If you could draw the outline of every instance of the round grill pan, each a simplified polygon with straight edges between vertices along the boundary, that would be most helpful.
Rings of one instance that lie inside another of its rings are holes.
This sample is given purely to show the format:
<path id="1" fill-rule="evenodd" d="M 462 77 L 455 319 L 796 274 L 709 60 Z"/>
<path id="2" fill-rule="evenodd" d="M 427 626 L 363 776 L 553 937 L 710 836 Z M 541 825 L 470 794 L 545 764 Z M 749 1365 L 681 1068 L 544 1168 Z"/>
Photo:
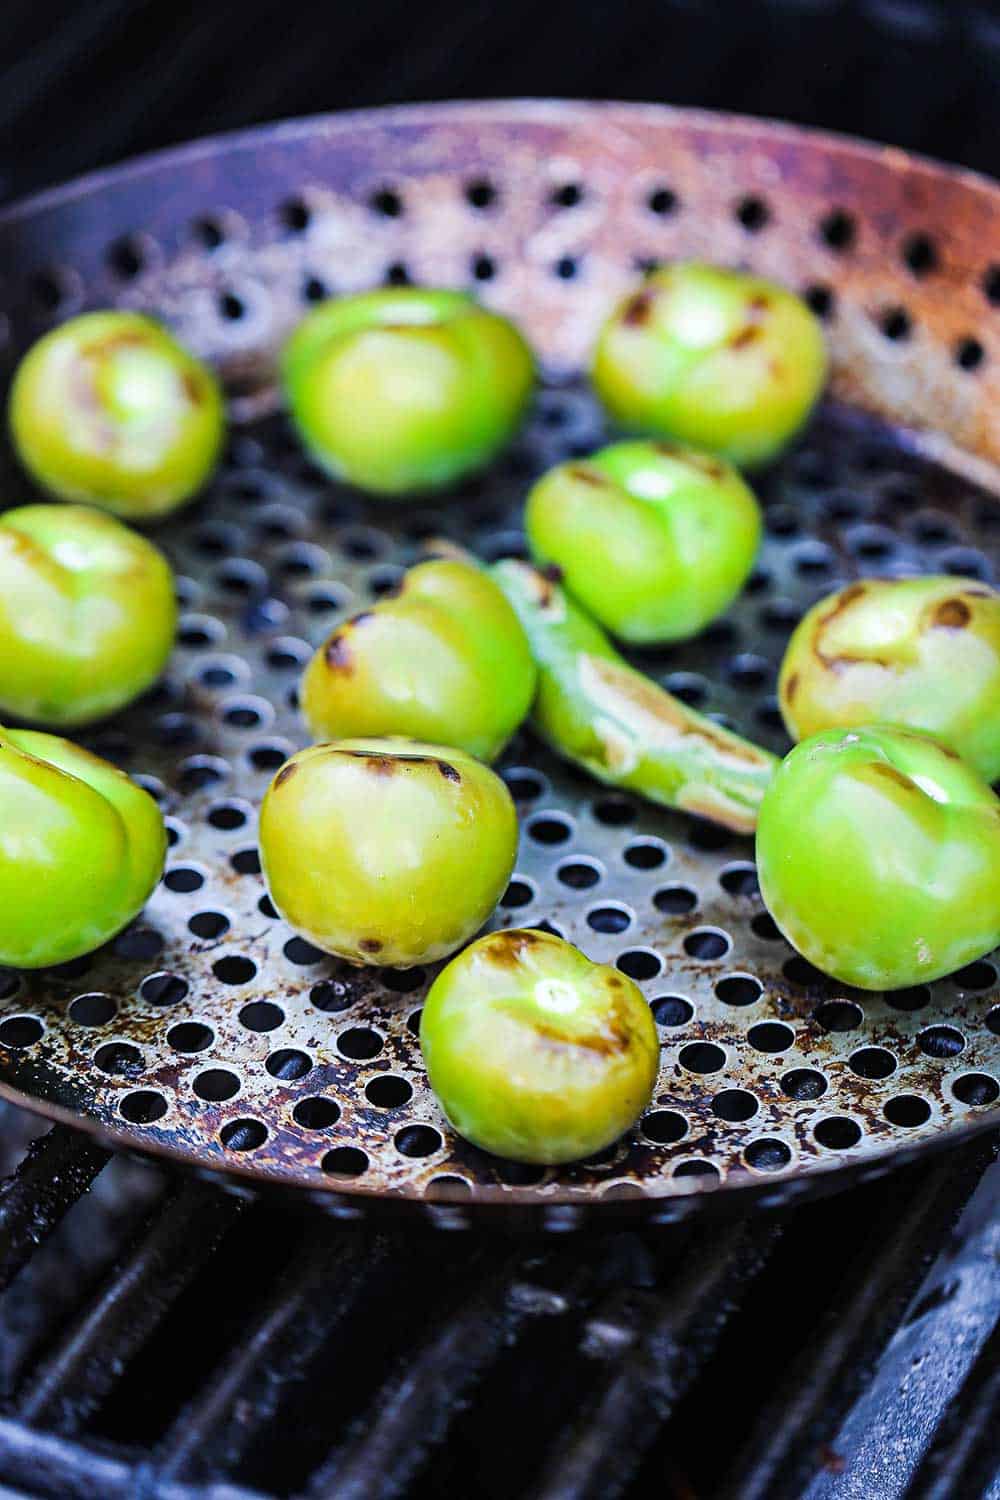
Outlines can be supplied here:
<path id="1" fill-rule="evenodd" d="M 673 690 L 778 750 L 786 745 L 773 697 L 776 667 L 792 624 L 818 595 L 859 574 L 943 570 L 994 580 L 1000 546 L 1000 228 L 1000 191 L 988 182 L 892 152 L 778 126 L 643 106 L 516 103 L 425 107 L 316 119 L 209 141 L 100 174 L 15 207 L 0 218 L 4 368 L 48 325 L 84 308 L 114 304 L 154 311 L 223 372 L 236 418 L 227 458 L 206 498 L 155 533 L 179 572 L 183 613 L 178 650 L 160 687 L 84 741 L 134 774 L 161 800 L 172 836 L 166 875 L 142 918 L 101 953 L 45 973 L 0 975 L 0 1092 L 31 1108 L 196 1167 L 304 1189 L 337 1214 L 414 1205 L 440 1224 L 463 1225 L 475 1211 L 567 1229 L 613 1209 L 668 1221 L 699 1208 L 772 1204 L 882 1172 L 920 1150 L 1000 1121 L 1000 994 L 996 962 L 984 961 L 930 987 L 882 997 L 851 992 L 815 972 L 779 938 L 756 892 L 752 842 L 604 791 L 519 736 L 502 765 L 523 817 L 520 860 L 497 921 L 551 927 L 641 982 L 661 1028 L 662 1066 L 654 1102 L 629 1138 L 594 1161 L 548 1173 L 495 1161 L 454 1139 L 426 1086 L 416 1031 L 429 974 L 348 970 L 296 938 L 269 907 L 254 846 L 255 809 L 274 768 L 305 739 L 294 699 L 298 669 L 331 626 L 393 585 L 428 537 L 445 532 L 490 558 L 520 549 L 519 508 L 533 473 L 606 437 L 582 374 L 598 322 L 641 267 L 687 255 L 751 267 L 802 290 L 827 323 L 834 365 L 831 400 L 795 451 L 760 481 L 768 534 L 751 586 L 729 615 L 692 644 L 635 657 Z M 544 384 L 525 434 L 493 472 L 432 507 L 372 505 L 325 479 L 306 461 L 277 408 L 272 381 L 275 349 L 308 304 L 328 294 L 405 280 L 469 287 L 524 326 L 543 360 Z M 3 502 L 18 503 L 30 493 L 7 455 Z"/>

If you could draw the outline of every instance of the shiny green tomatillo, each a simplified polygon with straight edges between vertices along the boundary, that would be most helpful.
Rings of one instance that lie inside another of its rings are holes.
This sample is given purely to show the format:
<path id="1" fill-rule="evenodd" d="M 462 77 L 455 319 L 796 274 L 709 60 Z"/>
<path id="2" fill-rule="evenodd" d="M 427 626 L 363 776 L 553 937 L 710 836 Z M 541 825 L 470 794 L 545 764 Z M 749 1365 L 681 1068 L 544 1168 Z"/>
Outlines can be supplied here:
<path id="1" fill-rule="evenodd" d="M 75 317 L 41 338 L 20 361 L 10 393 L 9 420 L 16 451 L 33 478 L 56 498 L 92 503 L 129 519 L 152 519 L 173 511 L 201 489 L 217 463 L 226 430 L 221 389 L 209 368 L 189 353 L 157 321 L 134 312 L 102 311 Z"/>
<path id="2" fill-rule="evenodd" d="M 797 626 L 788 645 L 779 676 L 779 701 L 789 733 L 798 740 L 823 729 L 876 722 L 895 723 L 924 730 L 957 751 L 990 782 L 1000 778 L 1000 595 L 981 582 L 949 576 L 896 579 L 862 579 L 818 602 Z"/>
<path id="3" fill-rule="evenodd" d="M 513 802 L 504 784 L 492 771 L 461 750 L 397 739 L 351 739 L 313 746 L 294 755 L 276 774 L 265 796 L 260 817 L 260 853 L 273 902 L 287 921 L 316 945 L 353 963 L 406 967 L 438 959 L 454 951 L 483 925 L 506 887 L 516 856 L 518 832 Z"/>
<path id="4" fill-rule="evenodd" d="M 655 271 L 616 308 L 601 333 L 592 368 L 593 385 L 612 417 L 626 428 L 667 437 L 719 455 L 745 468 L 773 460 L 803 425 L 822 389 L 828 364 L 821 325 L 803 301 L 783 287 L 758 277 L 701 263 L 680 262 Z"/>
<path id="5" fill-rule="evenodd" d="M 177 611 L 172 570 L 158 548 L 108 514 L 85 506 L 41 504 L 13 509 L 0 516 L 0 712 L 57 728 L 84 724 L 116 711 L 150 687 L 161 673 L 173 645 Z"/>
<path id="6" fill-rule="evenodd" d="M 167 841 L 163 819 L 153 799 L 117 768 L 65 739 L 34 731 L 0 731 L 0 965 L 28 968 L 60 963 L 90 952 L 115 934 L 140 911 L 162 873 Z"/>
<path id="7" fill-rule="evenodd" d="M 291 416 L 309 452 L 328 473 L 386 498 L 439 489 L 486 465 L 514 435 L 526 408 L 534 382 L 534 363 L 527 344 L 511 322 L 485 309 L 463 292 L 395 287 L 331 300 L 311 311 L 288 340 L 282 358 L 282 380 Z"/>
<path id="8" fill-rule="evenodd" d="M 778 762 L 774 756 L 694 711 L 623 660 L 600 629 L 556 583 L 526 563 L 508 559 L 495 565 L 492 572 L 522 620 L 539 670 L 539 684 L 530 722 L 555 751 L 605 783 L 633 790 L 658 803 L 711 819 L 739 832 L 753 832 L 760 802 Z"/>
<path id="9" fill-rule="evenodd" d="M 317 651 L 305 670 L 301 695 L 303 713 L 315 739 L 360 735 L 402 735 L 458 747 L 484 760 L 492 760 L 525 718 L 534 695 L 537 674 L 525 634 L 506 597 L 484 569 L 460 560 L 424 562 L 410 570 L 397 593 L 339 627 Z"/>
<path id="10" fill-rule="evenodd" d="M 757 862 L 762 896 L 779 929 L 812 964 L 846 984 L 874 990 L 908 987 L 940 977 L 978 958 L 1000 943 L 1000 798 L 957 754 L 919 732 L 884 725 L 848 730 L 830 729 L 801 742 L 783 761 L 761 805 L 757 838 Z"/>
<path id="11" fill-rule="evenodd" d="M 569 592 L 606 628 L 623 640 L 637 645 L 692 637 L 731 604 L 751 572 L 761 535 L 761 514 L 754 495 L 734 469 L 722 460 L 660 440 L 615 443 L 587 459 L 565 462 L 544 475 L 528 496 L 525 524 L 535 562 L 558 565 Z"/>
<path id="12" fill-rule="evenodd" d="M 612 1143 L 633 1124 L 650 1099 L 658 1072 L 659 1044 L 650 1008 L 636 984 L 615 969 L 594 963 L 562 938 L 536 930 L 508 930 L 488 934 L 455 958 L 433 982 L 422 1014 L 420 1036 L 430 1082 L 449 1121 L 462 1136 L 498 1156 L 526 1162 L 561 1163 L 588 1156 Z"/>

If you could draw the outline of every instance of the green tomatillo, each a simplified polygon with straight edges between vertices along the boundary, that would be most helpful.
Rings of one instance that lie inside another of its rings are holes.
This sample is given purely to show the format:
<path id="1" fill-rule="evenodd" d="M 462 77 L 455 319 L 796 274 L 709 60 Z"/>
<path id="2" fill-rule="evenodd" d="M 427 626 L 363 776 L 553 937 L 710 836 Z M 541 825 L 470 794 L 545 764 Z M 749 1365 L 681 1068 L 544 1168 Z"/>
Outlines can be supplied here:
<path id="1" fill-rule="evenodd" d="M 165 558 L 153 544 L 106 513 L 85 506 L 38 504 L 7 511 L 0 519 L 0 712 L 56 728 L 85 724 L 123 707 L 153 684 L 162 671 L 173 645 L 177 612 L 173 574 Z"/>
<path id="2" fill-rule="evenodd" d="M 850 730 L 830 729 L 805 740 L 787 755 L 763 799 L 757 831 L 757 862 L 762 898 L 787 939 L 816 967 L 844 983 L 871 990 L 906 988 L 947 974 L 982 956 L 1000 942 L 1000 798 L 956 753 L 919 732 L 890 726 L 873 726 Z"/>
<path id="3" fill-rule="evenodd" d="M 630 441 L 609 446 L 587 459 L 562 463 L 541 478 L 528 497 L 525 524 L 535 562 L 557 564 L 567 589 L 597 620 L 619 638 L 633 644 L 673 641 L 693 636 L 731 604 L 752 570 L 761 534 L 761 516 L 755 497 L 735 469 L 723 460 L 662 441 Z"/>
<path id="4" fill-rule="evenodd" d="M 536 683 L 536 671 L 527 639 L 514 611 L 497 584 L 477 565 L 450 559 L 424 562 L 409 571 L 397 593 L 339 627 L 317 651 L 306 668 L 301 693 L 302 711 L 316 739 L 351 736 L 400 735 L 458 747 L 484 760 L 494 759 L 530 709 Z"/>
<path id="5" fill-rule="evenodd" d="M 513 802 L 503 782 L 488 768 L 461 750 L 398 739 L 353 739 L 315 745 L 294 755 L 276 774 L 264 798 L 260 819 L 260 853 L 272 900 L 282 916 L 316 946 L 356 964 L 408 967 L 444 957 L 470 938 L 490 916 L 509 879 L 517 851 L 518 830 Z"/>
<path id="6" fill-rule="evenodd" d="M 749 274 L 695 262 L 680 262 L 655 271 L 615 309 L 600 334 L 592 369 L 593 386 L 612 417 L 626 428 L 667 437 L 722 456 L 744 468 L 773 460 L 803 425 L 822 389 L 828 365 L 820 322 L 799 297 L 779 285 Z"/>
<path id="7" fill-rule="evenodd" d="M 162 873 L 167 839 L 161 813 L 149 794 L 112 765 L 67 740 L 33 730 L 0 731 L 0 965 L 27 969 L 64 962 L 89 952 L 117 933 L 140 911 Z"/>
<path id="8" fill-rule="evenodd" d="M 222 394 L 212 371 L 181 346 L 161 324 L 135 312 L 103 311 L 79 315 L 56 328 L 34 344 L 19 364 L 10 393 L 9 420 L 15 447 L 24 466 L 40 485 L 57 498 L 92 503 L 129 519 L 152 519 L 171 512 L 201 489 L 216 465 L 224 438 L 225 424 Z"/>
<path id="9" fill-rule="evenodd" d="M 333 299 L 320 305 L 305 318 L 286 344 L 282 359 L 283 386 L 292 419 L 312 456 L 324 470 L 365 490 L 390 498 L 443 488 L 489 463 L 513 436 L 524 414 L 534 384 L 534 364 L 529 348 L 514 325 L 459 291 L 393 288 Z"/>
<path id="10" fill-rule="evenodd" d="M 878 722 L 921 728 L 957 751 L 990 782 L 1000 778 L 1000 595 L 981 582 L 949 576 L 896 579 L 862 579 L 820 601 L 804 616 L 789 641 L 779 676 L 779 698 L 782 713 L 792 738 L 801 739 L 822 729 Z"/>
<path id="11" fill-rule="evenodd" d="M 499 1156 L 525 1162 L 558 1163 L 576 1160 L 603 1149 L 629 1129 L 649 1102 L 658 1072 L 659 1042 L 649 1006 L 635 983 L 613 968 L 595 963 L 562 938 L 537 930 L 508 930 L 487 934 L 454 959 L 433 982 L 422 1013 L 420 1037 L 430 1082 L 453 1128 L 474 1144 Z"/>

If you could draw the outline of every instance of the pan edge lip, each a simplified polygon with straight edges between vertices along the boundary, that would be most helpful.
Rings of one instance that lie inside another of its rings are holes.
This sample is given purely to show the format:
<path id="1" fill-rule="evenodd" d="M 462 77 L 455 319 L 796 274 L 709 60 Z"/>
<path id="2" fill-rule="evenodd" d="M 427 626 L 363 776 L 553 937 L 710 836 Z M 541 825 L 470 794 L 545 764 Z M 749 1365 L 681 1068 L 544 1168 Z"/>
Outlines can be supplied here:
<path id="1" fill-rule="evenodd" d="M 583 1218 L 611 1216 L 621 1211 L 652 1215 L 670 1205 L 688 1205 L 687 1213 L 716 1199 L 727 1202 L 734 1212 L 756 1206 L 760 1198 L 770 1197 L 775 1208 L 786 1206 L 809 1186 L 814 1194 L 822 1185 L 837 1182 L 846 1190 L 859 1178 L 896 1171 L 931 1153 L 956 1149 L 992 1129 L 1000 1152 L 1000 1108 L 993 1108 L 909 1145 L 889 1144 L 881 1151 L 841 1161 L 834 1155 L 809 1169 L 770 1174 L 765 1178 L 731 1177 L 711 1188 L 692 1188 L 685 1191 L 648 1192 L 624 1198 L 554 1184 L 542 1197 L 534 1187 L 480 1186 L 473 1197 L 457 1199 L 444 1192 L 414 1188 L 377 1187 L 320 1173 L 313 1180 L 291 1179 L 261 1166 L 226 1158 L 215 1162 L 192 1156 L 180 1147 L 162 1140 L 137 1141 L 135 1133 L 99 1120 L 85 1112 L 22 1091 L 0 1079 L 0 1099 L 40 1117 L 71 1128 L 109 1147 L 218 1179 L 220 1187 L 235 1180 L 240 1188 L 259 1188 L 322 1198 L 355 1200 L 358 1211 L 388 1201 L 399 1209 L 453 1209 L 471 1222 L 482 1211 L 516 1208 L 543 1219 L 549 1209 L 577 1211 Z"/>
<path id="2" fill-rule="evenodd" d="M 428 127 L 461 119 L 500 124 L 571 125 L 575 121 L 617 115 L 627 122 L 694 127 L 724 135 L 808 146 L 897 170 L 905 169 L 947 179 L 994 200 L 1000 210 L 1000 178 L 921 153 L 843 132 L 800 125 L 771 117 L 650 102 L 539 96 L 500 97 L 469 100 L 446 100 L 384 105 L 287 117 L 198 137 L 167 147 L 129 157 L 18 198 L 0 210 L 0 232 L 26 216 L 64 207 L 94 192 L 165 168 L 186 166 L 223 151 L 251 150 L 266 137 L 281 142 L 326 135 L 339 136 L 377 124 L 383 127 Z"/>

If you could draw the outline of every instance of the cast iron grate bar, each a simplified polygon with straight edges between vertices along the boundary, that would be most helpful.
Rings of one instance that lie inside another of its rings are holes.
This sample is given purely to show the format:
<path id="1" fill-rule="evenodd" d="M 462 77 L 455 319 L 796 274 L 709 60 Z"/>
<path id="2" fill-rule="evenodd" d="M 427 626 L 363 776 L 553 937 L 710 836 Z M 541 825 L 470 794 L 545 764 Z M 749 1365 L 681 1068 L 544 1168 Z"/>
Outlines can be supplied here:
<path id="1" fill-rule="evenodd" d="M 764 1265 L 782 1229 L 779 1220 L 741 1222 L 723 1229 L 713 1225 L 699 1232 L 683 1250 L 682 1273 L 670 1290 L 653 1294 L 632 1329 L 626 1322 L 624 1352 L 566 1440 L 561 1442 L 532 1492 L 533 1500 L 600 1500 L 622 1493 L 659 1430 L 712 1353 L 724 1327 Z M 620 1325 L 612 1306 L 601 1320 Z"/>
<path id="2" fill-rule="evenodd" d="M 32 1142 L 14 1174 L 0 1186 L 0 1290 L 4 1289 L 38 1247 L 44 1242 L 90 1185 L 109 1159 L 111 1153 L 87 1137 L 62 1125 L 55 1125 L 48 1133 Z"/>
<path id="3" fill-rule="evenodd" d="M 537 1253 L 537 1248 L 510 1253 L 481 1280 L 477 1275 L 471 1294 L 461 1300 L 443 1327 L 431 1333 L 420 1348 L 403 1356 L 396 1371 L 374 1396 L 368 1416 L 359 1420 L 347 1440 L 314 1475 L 307 1493 L 316 1500 L 382 1500 L 404 1492 L 434 1450 L 445 1440 L 451 1423 L 475 1387 L 504 1351 L 516 1343 L 530 1321 L 540 1316 L 565 1313 L 583 1297 L 596 1272 L 584 1259 L 567 1251 Z M 552 1271 L 558 1291 L 534 1283 L 542 1266 Z"/>
<path id="4" fill-rule="evenodd" d="M 339 1331 L 394 1256 L 405 1252 L 386 1237 L 354 1236 L 342 1243 L 333 1243 L 325 1232 L 319 1244 L 311 1237 L 283 1273 L 280 1283 L 248 1332 L 219 1369 L 213 1371 L 202 1390 L 178 1416 L 162 1442 L 156 1460 L 157 1473 L 176 1479 L 201 1480 L 218 1473 L 234 1472 L 250 1446 L 274 1420 L 294 1383 L 303 1379 L 314 1356 Z"/>
<path id="5" fill-rule="evenodd" d="M 0 1479 L 21 1487 L 28 1495 L 46 1500 L 271 1500 L 261 1492 L 225 1482 L 193 1489 L 153 1478 L 145 1461 L 136 1463 L 97 1448 L 23 1426 L 20 1422 L 0 1417 Z"/>
<path id="6" fill-rule="evenodd" d="M 1000 1326 L 999 1322 L 979 1353 L 971 1370 L 949 1406 L 936 1435 L 907 1492 L 906 1500 L 984 1500 L 998 1477 L 998 1433 L 1000 1429 Z"/>
<path id="7" fill-rule="evenodd" d="M 738 1456 L 720 1492 L 729 1500 L 797 1500 L 854 1401 L 871 1380 L 877 1360 L 901 1321 L 911 1297 L 998 1147 L 994 1139 L 973 1145 L 964 1155 L 952 1153 L 937 1162 L 929 1178 L 913 1191 L 911 1178 L 897 1189 L 852 1262 L 841 1297 L 756 1417 L 755 1433 Z"/>
<path id="8" fill-rule="evenodd" d="M 163 1205 L 159 1203 L 131 1247 L 110 1271 L 97 1295 L 59 1336 L 53 1348 L 19 1392 L 15 1406 L 23 1421 L 66 1435 L 75 1433 L 123 1375 L 131 1358 L 139 1351 L 245 1207 L 245 1202 L 203 1182 L 182 1181 Z"/>

